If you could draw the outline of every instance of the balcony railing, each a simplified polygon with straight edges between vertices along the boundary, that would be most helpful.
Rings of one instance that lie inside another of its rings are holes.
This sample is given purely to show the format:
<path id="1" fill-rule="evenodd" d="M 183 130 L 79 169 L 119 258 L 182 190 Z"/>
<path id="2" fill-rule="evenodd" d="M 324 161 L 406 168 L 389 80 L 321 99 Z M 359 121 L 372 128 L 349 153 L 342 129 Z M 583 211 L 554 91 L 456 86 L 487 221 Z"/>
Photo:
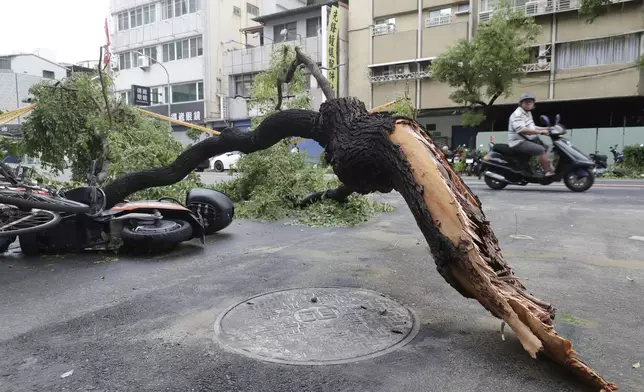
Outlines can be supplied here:
<path id="1" fill-rule="evenodd" d="M 451 23 L 451 18 L 452 18 L 451 14 L 447 14 L 445 15 L 441 15 L 437 17 L 431 17 L 426 19 L 425 22 L 425 27 L 431 27 L 449 24 Z"/>
<path id="2" fill-rule="evenodd" d="M 392 34 L 395 32 L 395 24 L 382 24 L 380 25 L 375 25 L 373 31 L 373 36 Z"/>
<path id="3" fill-rule="evenodd" d="M 392 74 L 384 75 L 371 75 L 370 78 L 371 83 L 377 83 L 395 81 L 400 81 L 413 80 L 427 78 L 431 77 L 431 72 L 427 70 L 423 71 L 411 72 Z"/>
<path id="4" fill-rule="evenodd" d="M 542 63 L 538 63 L 524 64 L 523 68 L 526 73 L 544 72 L 552 70 L 551 69 L 551 62 L 544 62 Z"/>
<path id="5" fill-rule="evenodd" d="M 581 0 L 533 0 L 527 2 L 524 4 L 511 7 L 513 11 L 524 13 L 525 15 L 532 16 L 543 15 L 580 9 L 581 4 Z M 481 3 L 481 10 L 479 14 L 479 22 L 482 23 L 488 21 L 496 10 L 493 6 L 489 6 L 489 0 L 483 0 Z M 632 0 L 611 0 L 611 3 L 620 3 Z"/>

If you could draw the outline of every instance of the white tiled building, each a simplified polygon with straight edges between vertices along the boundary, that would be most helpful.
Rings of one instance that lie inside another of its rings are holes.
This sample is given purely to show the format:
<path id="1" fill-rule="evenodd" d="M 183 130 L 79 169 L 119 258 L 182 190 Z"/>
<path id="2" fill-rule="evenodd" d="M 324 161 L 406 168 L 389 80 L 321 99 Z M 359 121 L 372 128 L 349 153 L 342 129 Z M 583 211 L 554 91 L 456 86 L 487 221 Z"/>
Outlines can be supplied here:
<path id="1" fill-rule="evenodd" d="M 151 88 L 152 111 L 167 115 L 169 99 L 171 116 L 181 120 L 205 124 L 213 129 L 225 126 L 222 112 L 225 95 L 222 70 L 222 53 L 231 43 L 240 42 L 246 38 L 243 29 L 254 23 L 251 19 L 261 15 L 263 6 L 270 10 L 306 5 L 304 0 L 111 0 L 110 7 L 111 18 L 110 29 L 112 60 L 115 71 L 115 89 L 128 103 L 133 103 L 132 84 Z"/>

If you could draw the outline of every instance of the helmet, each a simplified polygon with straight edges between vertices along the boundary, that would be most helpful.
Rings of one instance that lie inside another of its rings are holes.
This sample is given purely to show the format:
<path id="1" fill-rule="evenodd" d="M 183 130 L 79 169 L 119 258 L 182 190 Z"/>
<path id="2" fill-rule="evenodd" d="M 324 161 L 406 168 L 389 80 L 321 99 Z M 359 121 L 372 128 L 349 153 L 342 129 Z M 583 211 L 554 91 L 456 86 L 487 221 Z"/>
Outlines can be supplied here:
<path id="1" fill-rule="evenodd" d="M 442 148 L 443 151 L 446 152 L 450 149 L 449 148 L 447 145 L 444 145 Z"/>
<path id="2" fill-rule="evenodd" d="M 531 100 L 536 101 L 536 98 L 534 94 L 529 92 L 528 92 L 521 94 L 519 102 L 521 103 L 522 102 L 525 100 Z"/>

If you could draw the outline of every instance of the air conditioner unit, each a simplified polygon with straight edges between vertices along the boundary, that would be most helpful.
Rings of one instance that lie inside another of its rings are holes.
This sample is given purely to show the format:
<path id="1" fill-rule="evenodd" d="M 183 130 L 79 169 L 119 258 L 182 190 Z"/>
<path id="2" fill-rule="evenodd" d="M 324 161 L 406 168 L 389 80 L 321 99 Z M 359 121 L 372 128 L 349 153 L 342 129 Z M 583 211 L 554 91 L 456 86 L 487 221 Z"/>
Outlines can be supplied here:
<path id="1" fill-rule="evenodd" d="M 532 1 L 525 3 L 525 14 L 528 15 L 535 15 L 539 13 L 539 9 L 538 5 L 539 5 L 538 1 Z"/>
<path id="2" fill-rule="evenodd" d="M 238 7 L 234 6 L 233 9 L 233 14 L 237 16 L 241 16 L 241 9 Z"/>
<path id="3" fill-rule="evenodd" d="M 484 11 L 479 13 L 479 21 L 481 22 L 485 22 L 490 20 L 492 16 L 493 11 L 491 10 L 487 11 Z"/>
<path id="4" fill-rule="evenodd" d="M 396 65 L 395 68 L 395 74 L 398 75 L 407 74 L 410 72 L 409 69 L 409 65 L 405 64 L 403 65 Z"/>
<path id="5" fill-rule="evenodd" d="M 137 67 L 144 68 L 149 67 L 150 63 L 148 58 L 144 56 L 138 56 L 137 61 Z"/>

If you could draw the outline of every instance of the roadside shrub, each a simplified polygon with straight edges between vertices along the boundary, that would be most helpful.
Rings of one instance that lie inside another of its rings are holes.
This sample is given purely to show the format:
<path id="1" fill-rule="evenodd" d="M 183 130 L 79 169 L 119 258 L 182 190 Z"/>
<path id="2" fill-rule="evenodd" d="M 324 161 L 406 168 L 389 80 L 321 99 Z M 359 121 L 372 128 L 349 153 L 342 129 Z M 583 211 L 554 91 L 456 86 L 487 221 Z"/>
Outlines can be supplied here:
<path id="1" fill-rule="evenodd" d="M 636 145 L 631 145 L 629 146 L 625 146 L 623 151 L 624 157 L 624 165 L 632 169 L 644 169 L 644 146 Z"/>

